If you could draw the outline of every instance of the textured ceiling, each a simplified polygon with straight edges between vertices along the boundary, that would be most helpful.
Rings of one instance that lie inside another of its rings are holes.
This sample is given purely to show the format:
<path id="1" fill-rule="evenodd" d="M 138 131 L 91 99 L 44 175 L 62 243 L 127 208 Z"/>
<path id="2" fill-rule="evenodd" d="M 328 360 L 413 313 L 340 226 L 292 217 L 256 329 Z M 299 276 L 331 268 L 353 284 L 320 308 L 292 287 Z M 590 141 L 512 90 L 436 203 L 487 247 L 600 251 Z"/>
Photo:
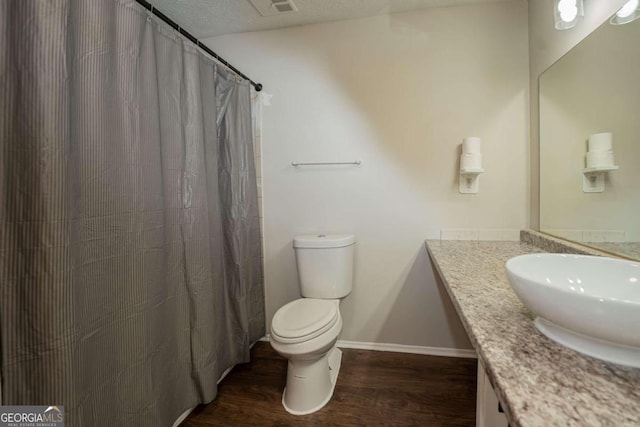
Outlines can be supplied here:
<path id="1" fill-rule="evenodd" d="M 432 7 L 441 7 L 483 3 L 495 3 L 505 0 L 293 0 L 300 12 L 263 17 L 248 0 L 147 0 L 182 27 L 200 39 L 230 33 L 266 30 L 322 22 L 367 17 L 396 12 L 402 12 Z"/>

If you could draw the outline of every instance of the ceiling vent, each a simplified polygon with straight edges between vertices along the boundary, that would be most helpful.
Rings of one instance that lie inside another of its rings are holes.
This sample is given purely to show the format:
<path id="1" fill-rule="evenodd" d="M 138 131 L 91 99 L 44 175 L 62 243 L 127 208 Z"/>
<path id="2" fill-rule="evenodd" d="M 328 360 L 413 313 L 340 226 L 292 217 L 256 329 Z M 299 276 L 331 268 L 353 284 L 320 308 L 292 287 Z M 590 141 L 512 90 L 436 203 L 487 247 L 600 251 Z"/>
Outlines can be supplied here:
<path id="1" fill-rule="evenodd" d="M 249 0 L 252 4 L 258 11 L 261 15 L 266 16 L 270 16 L 291 13 L 298 12 L 298 9 L 292 0 Z"/>

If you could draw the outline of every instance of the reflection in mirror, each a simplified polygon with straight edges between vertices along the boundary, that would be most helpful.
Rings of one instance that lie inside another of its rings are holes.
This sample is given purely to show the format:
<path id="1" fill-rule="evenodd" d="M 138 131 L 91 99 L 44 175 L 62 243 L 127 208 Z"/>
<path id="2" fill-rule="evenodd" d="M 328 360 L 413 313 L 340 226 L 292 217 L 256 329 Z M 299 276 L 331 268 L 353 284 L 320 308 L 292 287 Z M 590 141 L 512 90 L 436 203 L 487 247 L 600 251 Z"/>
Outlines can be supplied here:
<path id="1" fill-rule="evenodd" d="M 640 260 L 640 20 L 623 25 L 612 25 L 608 20 L 540 76 L 540 231 L 582 243 L 623 256 Z"/>

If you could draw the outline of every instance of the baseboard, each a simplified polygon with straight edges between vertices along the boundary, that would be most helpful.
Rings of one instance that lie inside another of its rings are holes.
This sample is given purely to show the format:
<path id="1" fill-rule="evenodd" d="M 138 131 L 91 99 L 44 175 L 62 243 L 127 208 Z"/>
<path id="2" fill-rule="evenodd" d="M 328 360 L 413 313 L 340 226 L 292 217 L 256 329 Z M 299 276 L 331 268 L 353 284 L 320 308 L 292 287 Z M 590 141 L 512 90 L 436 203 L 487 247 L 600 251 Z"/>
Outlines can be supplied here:
<path id="1" fill-rule="evenodd" d="M 225 370 L 221 375 L 217 382 L 217 384 L 221 384 L 220 383 L 232 370 L 236 365 L 233 365 Z"/>
<path id="2" fill-rule="evenodd" d="M 172 425 L 172 427 L 178 427 L 188 416 L 188 415 L 196 408 L 194 407 L 187 410 L 183 413 L 176 419 Z"/>
<path id="3" fill-rule="evenodd" d="M 477 358 L 475 351 L 470 349 L 462 349 L 439 347 L 432 347 L 382 343 L 378 343 L 354 341 L 339 340 L 336 347 L 343 348 L 378 351 L 394 352 L 415 354 L 462 358 Z M 266 335 L 258 340 L 268 342 L 270 338 Z"/>

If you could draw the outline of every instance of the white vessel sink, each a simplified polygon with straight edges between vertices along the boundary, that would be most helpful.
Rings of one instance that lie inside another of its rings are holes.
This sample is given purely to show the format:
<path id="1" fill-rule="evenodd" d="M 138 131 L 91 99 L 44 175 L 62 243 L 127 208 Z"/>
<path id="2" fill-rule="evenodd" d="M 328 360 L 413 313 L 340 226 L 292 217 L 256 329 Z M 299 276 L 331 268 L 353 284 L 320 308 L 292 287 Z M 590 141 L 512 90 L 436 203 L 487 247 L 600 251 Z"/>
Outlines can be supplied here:
<path id="1" fill-rule="evenodd" d="M 593 357 L 627 366 L 640 367 L 640 263 L 603 257 L 560 254 L 530 254 L 514 257 L 507 261 L 506 266 L 509 283 L 523 304 L 536 315 L 535 326 L 545 335 L 556 342 Z"/>

